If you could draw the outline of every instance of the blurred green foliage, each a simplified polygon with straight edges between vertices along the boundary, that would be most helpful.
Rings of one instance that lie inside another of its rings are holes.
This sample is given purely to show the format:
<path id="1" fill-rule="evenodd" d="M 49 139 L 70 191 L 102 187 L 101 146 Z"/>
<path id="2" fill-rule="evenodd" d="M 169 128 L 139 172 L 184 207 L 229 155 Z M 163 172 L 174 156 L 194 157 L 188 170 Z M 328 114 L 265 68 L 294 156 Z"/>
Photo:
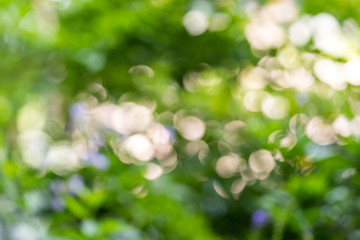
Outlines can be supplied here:
<path id="1" fill-rule="evenodd" d="M 0 239 L 11 240 L 120 239 L 205 239 L 273 239 L 360 239 L 359 171 L 360 101 L 358 1 L 285 1 L 183 0 L 105 1 L 83 0 L 18 0 L 0 2 Z"/>

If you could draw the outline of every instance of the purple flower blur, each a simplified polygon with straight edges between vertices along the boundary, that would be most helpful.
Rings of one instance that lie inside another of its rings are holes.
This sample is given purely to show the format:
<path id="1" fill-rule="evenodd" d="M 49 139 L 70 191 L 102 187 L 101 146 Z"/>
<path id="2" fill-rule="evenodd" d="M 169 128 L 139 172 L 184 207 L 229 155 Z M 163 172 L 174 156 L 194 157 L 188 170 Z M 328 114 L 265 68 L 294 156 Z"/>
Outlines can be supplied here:
<path id="1" fill-rule="evenodd" d="M 68 181 L 68 185 L 70 192 L 74 193 L 72 194 L 77 194 L 79 192 L 84 189 L 85 185 L 84 183 L 84 179 L 81 175 L 77 174 L 72 174 Z"/>
<path id="2" fill-rule="evenodd" d="M 83 190 L 84 186 L 84 179 L 81 175 L 77 174 L 72 174 L 68 180 L 68 185 L 69 189 L 73 194 L 77 194 L 79 191 Z"/>
<path id="3" fill-rule="evenodd" d="M 65 209 L 65 206 L 64 202 L 61 197 L 57 196 L 55 196 L 50 199 L 50 204 L 52 208 L 56 211 L 61 211 Z"/>
<path id="4" fill-rule="evenodd" d="M 252 221 L 252 225 L 256 227 L 260 227 L 264 225 L 268 221 L 269 217 L 269 216 L 266 211 L 260 209 L 253 212 L 251 219 Z"/>
<path id="5" fill-rule="evenodd" d="M 75 120 L 82 120 L 86 115 L 88 111 L 88 110 L 87 106 L 84 103 L 78 102 L 76 103 L 75 103 L 70 107 L 69 112 L 70 116 Z"/>
<path id="6" fill-rule="evenodd" d="M 90 139 L 90 141 L 98 146 L 103 146 L 105 141 L 102 135 L 100 134 L 93 134 L 89 137 Z"/>
<path id="7" fill-rule="evenodd" d="M 170 141 L 174 141 L 176 138 L 176 131 L 170 126 L 165 126 L 166 130 L 169 132 L 170 136 Z"/>
<path id="8" fill-rule="evenodd" d="M 90 164 L 94 166 L 98 169 L 100 170 L 104 170 L 108 169 L 109 165 L 109 162 L 105 155 L 102 154 L 97 152 L 93 153 L 88 153 L 88 159 Z"/>

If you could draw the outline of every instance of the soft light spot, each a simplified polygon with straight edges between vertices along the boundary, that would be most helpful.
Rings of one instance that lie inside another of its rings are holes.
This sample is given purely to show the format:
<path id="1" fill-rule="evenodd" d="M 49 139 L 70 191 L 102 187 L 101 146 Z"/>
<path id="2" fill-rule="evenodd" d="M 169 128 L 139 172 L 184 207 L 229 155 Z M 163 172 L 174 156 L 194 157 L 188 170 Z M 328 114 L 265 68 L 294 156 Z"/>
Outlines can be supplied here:
<path id="1" fill-rule="evenodd" d="M 332 125 L 335 132 L 336 133 L 344 137 L 348 137 L 350 136 L 352 132 L 351 125 L 350 121 L 343 115 L 339 115 L 335 120 Z"/>
<path id="2" fill-rule="evenodd" d="M 36 28 L 38 35 L 39 35 L 45 40 L 52 41 L 56 38 L 59 26 L 59 22 L 57 13 L 53 3 L 50 1 L 38 1 L 33 3 L 32 7 L 34 8 L 36 24 Z"/>
<path id="3" fill-rule="evenodd" d="M 259 50 L 265 50 L 273 48 L 278 48 L 284 43 L 285 39 L 285 34 L 283 28 L 276 24 L 272 22 L 268 21 L 261 21 L 257 20 L 259 21 L 254 21 L 247 25 L 245 30 L 245 34 L 247 39 L 252 47 Z"/>
<path id="4" fill-rule="evenodd" d="M 154 145 L 155 146 L 160 146 L 168 144 L 171 142 L 171 134 L 169 130 L 164 126 L 160 124 L 154 124 L 147 132 L 148 137 L 150 138 Z"/>
<path id="5" fill-rule="evenodd" d="M 150 78 L 152 78 L 154 76 L 154 72 L 153 69 L 148 66 L 144 65 L 138 65 L 130 68 L 129 73 L 133 75 L 134 76 L 144 75 Z"/>
<path id="6" fill-rule="evenodd" d="M 348 48 L 345 37 L 341 31 L 341 27 L 336 18 L 328 13 L 322 13 L 315 16 L 311 19 L 311 23 L 310 25 L 312 29 L 314 42 L 314 46 L 318 49 L 325 53 L 329 54 L 335 57 L 342 57 L 347 54 Z"/>
<path id="7" fill-rule="evenodd" d="M 243 104 L 246 109 L 253 112 L 257 112 L 261 111 L 261 104 L 264 98 L 264 97 L 268 95 L 269 94 L 263 91 L 248 91 L 245 95 L 243 100 Z"/>
<path id="8" fill-rule="evenodd" d="M 188 155 L 193 156 L 200 153 L 200 151 L 204 150 L 208 150 L 208 148 L 207 144 L 203 141 L 194 141 L 187 143 L 184 150 Z"/>
<path id="9" fill-rule="evenodd" d="M 310 72 L 306 70 L 302 67 L 300 67 L 287 74 L 286 75 L 287 78 L 291 85 L 292 86 L 299 91 L 305 91 L 309 89 L 313 84 L 314 82 L 314 78 Z"/>
<path id="10" fill-rule="evenodd" d="M 119 115 L 118 117 L 118 113 L 121 117 L 123 111 L 120 113 L 117 112 L 123 110 L 118 108 L 119 107 L 111 103 L 104 103 L 102 104 L 97 106 L 92 109 L 91 112 L 92 115 L 95 123 L 100 126 L 107 128 L 111 128 L 117 131 L 120 129 L 117 129 L 118 125 L 122 125 L 117 123 Z M 125 128 L 121 128 L 120 131 L 124 131 Z"/>
<path id="11" fill-rule="evenodd" d="M 296 46 L 297 46 L 301 47 L 306 45 L 310 40 L 312 35 L 312 32 L 310 26 L 310 19 L 312 19 L 308 16 L 305 16 L 290 26 L 289 31 L 289 38 L 292 43 Z"/>
<path id="12" fill-rule="evenodd" d="M 275 83 L 284 88 L 289 88 L 293 86 L 292 82 L 291 82 L 289 77 L 288 76 L 289 73 L 285 71 L 278 69 L 274 69 L 270 71 L 270 74 L 271 78 Z"/>
<path id="13" fill-rule="evenodd" d="M 260 7 L 260 4 L 258 2 L 252 1 L 244 1 L 244 10 L 247 16 L 250 17 L 254 17 L 258 11 Z"/>
<path id="14" fill-rule="evenodd" d="M 334 131 L 331 125 L 325 124 L 323 118 L 317 116 L 312 119 L 309 122 L 306 127 L 306 133 L 309 138 L 316 143 L 320 145 L 328 145 L 333 143 L 336 141 L 336 137 L 334 133 Z"/>
<path id="15" fill-rule="evenodd" d="M 130 102 L 128 111 L 126 117 L 126 125 L 129 130 L 133 132 L 139 131 L 143 131 L 147 129 L 153 121 L 152 111 L 146 107 L 145 106 L 137 105 L 132 105 Z"/>
<path id="16" fill-rule="evenodd" d="M 42 238 L 41 234 L 43 229 L 38 229 L 31 225 L 26 223 L 18 223 L 12 227 L 11 235 L 11 239 L 16 240 L 25 240 L 23 239 L 32 240 L 36 240 L 40 238 Z"/>
<path id="17" fill-rule="evenodd" d="M 46 121 L 46 112 L 43 106 L 35 102 L 31 102 L 29 103 L 28 103 L 20 109 L 17 119 L 17 127 L 20 133 L 21 132 L 28 130 L 42 129 L 45 125 Z"/>
<path id="18" fill-rule="evenodd" d="M 214 72 L 210 71 L 205 71 L 201 73 L 196 73 L 190 74 L 193 76 L 190 76 L 194 82 L 198 85 L 209 87 L 218 85 L 222 80 L 223 79 Z"/>
<path id="19" fill-rule="evenodd" d="M 274 2 L 266 6 L 261 10 L 260 14 L 262 18 L 271 21 L 282 24 L 291 22 L 297 18 L 298 12 L 297 7 L 294 2 L 294 1 L 289 0 L 291 1 L 282 1 Z"/>
<path id="20" fill-rule="evenodd" d="M 22 159 L 25 163 L 31 167 L 35 168 L 39 168 L 44 167 L 45 159 L 46 154 L 48 149 L 48 145 L 50 142 L 50 137 L 42 131 L 36 130 L 26 131 L 21 133 L 18 137 L 18 142 L 21 152 Z"/>
<path id="21" fill-rule="evenodd" d="M 343 70 L 341 64 L 333 61 L 329 59 L 321 58 L 315 62 L 314 67 L 314 71 L 317 77 L 323 82 L 329 85 L 334 89 L 338 90 L 342 90 L 346 88 L 346 83 L 344 77 Z"/>
<path id="22" fill-rule="evenodd" d="M 268 71 L 271 71 L 273 69 L 277 69 L 281 66 L 280 65 L 277 58 L 272 56 L 266 55 L 261 58 L 257 65 Z"/>
<path id="23" fill-rule="evenodd" d="M 268 140 L 268 141 L 270 144 L 274 144 L 276 142 L 275 140 L 279 138 L 279 135 L 284 131 L 282 130 L 277 130 L 273 132 L 269 135 Z"/>
<path id="24" fill-rule="evenodd" d="M 57 145 L 51 146 L 46 156 L 46 162 L 50 170 L 59 175 L 64 175 L 71 171 L 74 171 L 80 168 L 81 164 L 79 159 L 75 152 L 68 143 L 60 143 Z"/>
<path id="25" fill-rule="evenodd" d="M 263 69 L 259 67 L 250 67 L 243 69 L 239 77 L 240 83 L 241 81 L 241 86 L 245 89 L 254 90 L 259 89 L 263 89 L 266 85 L 267 72 Z"/>
<path id="26" fill-rule="evenodd" d="M 357 170 L 354 168 L 349 168 L 345 170 L 342 174 L 342 178 L 349 178 L 353 176 L 357 173 Z"/>
<path id="27" fill-rule="evenodd" d="M 97 232 L 99 227 L 97 221 L 96 221 L 92 219 L 86 219 L 81 222 L 81 228 L 80 226 L 81 231 L 85 236 L 90 237 L 94 237 Z"/>
<path id="28" fill-rule="evenodd" d="M 254 175 L 257 179 L 262 180 L 264 180 L 269 177 L 270 173 L 269 171 L 263 171 L 265 172 L 256 173 L 255 171 Z"/>
<path id="29" fill-rule="evenodd" d="M 291 131 L 295 136 L 297 132 L 302 131 L 302 130 L 306 125 L 308 123 L 309 119 L 305 114 L 301 113 L 300 114 L 296 114 L 290 119 L 289 126 L 290 131 Z"/>
<path id="30" fill-rule="evenodd" d="M 30 191 L 26 191 L 23 196 L 25 201 L 26 207 L 31 213 L 39 213 L 40 211 L 45 209 L 48 202 L 48 197 L 40 190 L 34 190 Z M 0 232 L 1 234 L 1 230 L 0 228 Z"/>
<path id="31" fill-rule="evenodd" d="M 280 143 L 280 147 L 287 148 L 289 150 L 290 150 L 296 145 L 297 141 L 296 136 L 290 132 L 288 132 L 285 137 L 281 139 Z"/>
<path id="32" fill-rule="evenodd" d="M 246 182 L 247 185 L 251 185 L 251 184 L 255 183 L 256 179 L 255 175 L 254 177 L 254 172 L 249 168 L 247 166 L 245 167 L 244 168 L 240 170 L 241 176 Z"/>
<path id="33" fill-rule="evenodd" d="M 320 13 L 312 18 L 311 22 L 311 26 L 312 30 L 315 34 L 318 32 L 322 32 L 326 33 L 337 32 L 341 30 L 341 27 L 339 23 L 336 18 L 332 15 L 327 13 Z"/>
<path id="34" fill-rule="evenodd" d="M 266 116 L 272 119 L 280 119 L 286 117 L 289 111 L 289 104 L 286 98 L 279 96 L 274 96 L 268 95 L 263 101 L 261 106 L 263 114 Z"/>
<path id="35" fill-rule="evenodd" d="M 229 198 L 229 196 L 225 191 L 223 187 L 220 182 L 219 182 L 215 180 L 214 179 L 213 184 L 214 189 L 218 195 L 224 198 Z"/>
<path id="36" fill-rule="evenodd" d="M 163 169 L 158 165 L 154 163 L 150 163 L 147 165 L 147 169 L 145 174 L 144 175 L 145 178 L 149 180 L 154 180 L 162 175 L 163 171 Z"/>
<path id="37" fill-rule="evenodd" d="M 141 198 L 145 197 L 148 193 L 148 191 L 144 186 L 144 184 L 141 184 L 131 190 L 132 194 L 134 194 L 137 198 Z"/>
<path id="38" fill-rule="evenodd" d="M 88 158 L 88 154 L 89 150 L 88 141 L 84 138 L 78 135 L 73 133 L 72 146 L 78 157 L 82 159 L 82 160 L 86 160 Z M 96 147 L 96 148 L 92 150 L 97 151 L 98 148 Z"/>
<path id="39" fill-rule="evenodd" d="M 274 159 L 281 162 L 284 162 L 285 160 L 282 154 L 278 149 L 275 154 Z"/>
<path id="40" fill-rule="evenodd" d="M 321 34 L 315 35 L 314 42 L 315 47 L 322 51 L 331 55 L 335 57 L 344 57 L 348 51 L 347 46 L 346 40 L 342 35 L 341 33 L 323 34 L 322 32 Z"/>
<path id="41" fill-rule="evenodd" d="M 352 134 L 357 137 L 359 137 L 360 135 L 360 115 L 355 116 L 351 121 L 351 124 Z"/>
<path id="42" fill-rule="evenodd" d="M 174 170 L 177 165 L 178 161 L 177 163 L 177 156 L 176 152 L 172 152 L 174 153 L 172 155 L 165 159 L 160 159 L 159 163 L 160 163 L 161 166 L 165 168 L 165 172 L 169 172 L 173 170 Z"/>
<path id="43" fill-rule="evenodd" d="M 182 136 L 186 139 L 191 141 L 195 141 L 201 139 L 203 136 L 205 132 L 205 125 L 203 121 L 196 117 L 192 116 L 187 116 L 185 117 L 180 119 L 176 124 L 179 131 Z"/>
<path id="44" fill-rule="evenodd" d="M 265 150 L 262 149 L 252 153 L 249 158 L 249 165 L 252 171 L 256 172 L 254 173 L 268 172 L 272 171 L 275 166 L 275 161 L 272 155 L 269 151 Z"/>
<path id="45" fill-rule="evenodd" d="M 240 178 L 236 180 L 232 183 L 231 188 L 231 193 L 235 195 L 236 195 L 242 192 L 246 185 L 246 181 L 244 179 Z"/>
<path id="46" fill-rule="evenodd" d="M 246 123 L 242 121 L 238 120 L 233 121 L 229 122 L 225 125 L 225 130 L 230 131 L 236 131 L 241 129 L 245 127 L 246 125 Z"/>
<path id="47" fill-rule="evenodd" d="M 299 50 L 296 48 L 290 45 L 280 49 L 278 52 L 277 57 L 277 61 L 286 69 L 292 69 L 297 67 L 300 63 L 300 57 Z"/>
<path id="48" fill-rule="evenodd" d="M 196 10 L 192 10 L 187 13 L 186 14 L 183 19 L 183 25 L 190 35 L 197 36 L 202 34 L 206 31 L 208 27 L 208 23 L 207 16 L 202 11 Z"/>
<path id="49" fill-rule="evenodd" d="M 128 153 L 137 159 L 141 161 L 147 161 L 151 160 L 154 156 L 154 149 L 152 144 L 148 138 L 145 135 L 141 134 L 136 134 L 127 138 L 123 144 Z"/>
<path id="50" fill-rule="evenodd" d="M 233 176 L 240 171 L 239 170 L 239 169 L 241 162 L 240 160 L 236 155 L 232 154 L 231 155 L 225 156 L 222 157 L 217 160 L 216 164 L 215 169 L 218 175 L 224 178 L 229 178 Z"/>
<path id="51" fill-rule="evenodd" d="M 95 82 L 91 84 L 89 88 L 90 93 L 93 93 L 94 94 L 102 100 L 105 100 L 108 96 L 107 92 L 103 85 L 102 85 L 98 83 Z"/>
<path id="52" fill-rule="evenodd" d="M 125 102 L 119 106 L 108 106 L 104 108 L 97 112 L 100 118 L 106 118 L 102 120 L 102 121 L 111 128 L 118 132 L 122 134 L 128 134 L 134 132 L 141 132 L 146 130 L 153 122 L 153 118 L 152 111 L 148 108 L 144 106 L 129 102 Z"/>
<path id="53" fill-rule="evenodd" d="M 344 64 L 344 71 L 345 77 L 347 82 L 353 85 L 358 86 L 360 85 L 360 59 L 356 58 L 356 59 L 351 60 Z"/>
<path id="54" fill-rule="evenodd" d="M 219 143 L 223 143 L 227 145 L 223 145 L 228 147 L 222 150 L 228 149 L 226 152 L 231 152 L 232 146 L 237 145 L 241 145 L 244 140 L 239 133 L 245 129 L 246 125 L 244 122 L 237 120 L 229 122 L 225 126 L 225 130 L 223 133 L 223 139 L 225 140 L 224 142 L 220 141 Z"/>
<path id="55" fill-rule="evenodd" d="M 113 129 L 119 133 L 124 134 L 129 134 L 130 132 L 126 125 L 126 121 L 127 121 L 126 117 L 127 113 L 125 108 L 121 107 L 113 106 L 114 107 L 109 107 L 101 109 L 98 114 L 100 118 L 102 118 L 105 125 Z M 108 124 L 106 123 L 109 122 Z"/>
<path id="56" fill-rule="evenodd" d="M 163 145 L 155 146 L 156 150 L 156 158 L 160 160 L 165 160 L 170 157 L 173 152 L 173 148 L 171 144 L 165 144 Z"/>

